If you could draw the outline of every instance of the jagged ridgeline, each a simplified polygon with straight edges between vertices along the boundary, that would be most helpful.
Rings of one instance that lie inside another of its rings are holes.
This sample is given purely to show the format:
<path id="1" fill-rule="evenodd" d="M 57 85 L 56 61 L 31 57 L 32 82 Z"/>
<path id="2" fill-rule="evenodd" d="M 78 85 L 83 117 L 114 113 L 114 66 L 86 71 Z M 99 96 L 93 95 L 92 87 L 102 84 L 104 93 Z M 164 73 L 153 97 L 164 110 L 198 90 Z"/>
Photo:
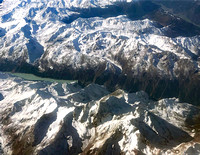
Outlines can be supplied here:
<path id="1" fill-rule="evenodd" d="M 143 90 L 156 100 L 167 97 L 178 97 L 183 102 L 187 102 L 195 105 L 199 105 L 200 101 L 199 95 L 200 89 L 199 57 L 200 53 L 200 30 L 197 18 L 199 3 L 198 1 L 192 1 L 190 5 L 186 2 L 176 2 L 172 1 L 168 2 L 156 1 L 135 1 L 131 2 L 121 1 L 72 1 L 65 0 L 39 1 L 34 0 L 24 1 L 15 1 L 8 0 L 1 3 L 0 38 L 0 71 L 7 71 L 32 73 L 38 76 L 72 80 L 79 80 L 79 84 L 86 86 L 91 83 L 95 83 L 104 85 L 111 91 L 121 88 L 129 92 L 134 92 Z M 196 15 L 192 9 L 196 10 Z M 187 14 L 185 10 L 190 10 Z"/>
<path id="2" fill-rule="evenodd" d="M 105 87 L 95 84 L 91 84 L 82 89 L 77 83 L 53 83 L 37 81 L 26 81 L 20 78 L 3 73 L 0 73 L 0 117 L 1 126 L 0 131 L 0 147 L 2 146 L 5 155 L 53 155 L 57 154 L 62 155 L 79 155 L 77 154 L 86 155 L 102 154 L 108 155 L 113 154 L 117 155 L 124 154 L 128 155 L 137 154 L 146 154 L 150 155 L 159 154 L 167 154 L 171 155 L 178 154 L 184 154 L 188 155 L 200 153 L 199 125 L 200 121 L 200 108 L 187 103 L 181 103 L 175 98 L 164 99 L 157 101 L 151 100 L 145 92 L 127 93 L 120 89 L 110 93 Z"/>

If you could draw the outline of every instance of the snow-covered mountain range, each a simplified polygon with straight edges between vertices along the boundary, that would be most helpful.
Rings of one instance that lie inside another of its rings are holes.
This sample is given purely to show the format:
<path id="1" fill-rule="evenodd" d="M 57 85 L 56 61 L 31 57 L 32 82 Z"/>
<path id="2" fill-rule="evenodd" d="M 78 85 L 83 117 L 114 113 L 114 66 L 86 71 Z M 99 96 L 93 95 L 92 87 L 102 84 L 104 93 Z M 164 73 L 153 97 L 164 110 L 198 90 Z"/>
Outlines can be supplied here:
<path id="1" fill-rule="evenodd" d="M 184 18 L 177 16 L 158 3 L 160 1 L 148 1 L 86 0 L 53 0 L 49 1 L 45 0 L 6 0 L 1 4 L 0 19 L 0 71 L 12 71 L 29 72 L 43 76 L 53 76 L 54 78 L 77 79 L 81 83 L 85 85 L 94 82 L 101 84 L 112 90 L 118 87 L 131 91 L 145 90 L 152 97 L 157 99 L 161 97 L 179 97 L 181 100 L 196 104 L 200 101 L 197 92 L 200 91 L 199 82 L 199 65 L 200 46 L 199 42 L 200 38 L 200 28 Z M 195 6 L 199 6 L 198 1 Z"/>
<path id="2" fill-rule="evenodd" d="M 105 87 L 95 84 L 91 84 L 82 89 L 77 83 L 66 84 L 45 82 L 25 81 L 21 79 L 4 73 L 0 73 L 0 130 L 0 143 L 5 155 L 30 155 L 34 154 L 45 155 L 53 155 L 57 154 L 62 155 L 83 154 L 102 154 L 106 155 L 115 154 L 123 154 L 127 155 L 140 154 L 146 154 L 150 155 L 159 154 L 167 154 L 171 155 L 178 154 L 184 155 L 199 154 L 200 146 L 200 130 L 199 125 L 200 109 L 187 103 L 181 103 L 175 98 L 171 98 L 154 101 L 150 100 L 147 94 L 142 91 L 135 93 L 127 93 L 120 89 L 112 93 L 107 91 Z"/>
<path id="3" fill-rule="evenodd" d="M 200 90 L 200 31 L 198 13 L 199 2 L 192 0 L 190 4 L 182 4 L 177 0 L 176 3 L 154 0 L 143 1 L 139 0 L 45 0 L 0 0 L 0 71 L 27 72 L 42 76 L 65 79 L 76 79 L 78 83 L 61 84 L 42 81 L 28 81 L 0 72 L 0 154 L 11 155 L 48 155 L 96 154 L 101 155 L 120 154 L 131 155 L 146 154 L 150 155 L 159 154 L 178 154 L 183 155 L 200 154 L 200 108 L 199 110 L 200 100 L 199 94 Z"/>

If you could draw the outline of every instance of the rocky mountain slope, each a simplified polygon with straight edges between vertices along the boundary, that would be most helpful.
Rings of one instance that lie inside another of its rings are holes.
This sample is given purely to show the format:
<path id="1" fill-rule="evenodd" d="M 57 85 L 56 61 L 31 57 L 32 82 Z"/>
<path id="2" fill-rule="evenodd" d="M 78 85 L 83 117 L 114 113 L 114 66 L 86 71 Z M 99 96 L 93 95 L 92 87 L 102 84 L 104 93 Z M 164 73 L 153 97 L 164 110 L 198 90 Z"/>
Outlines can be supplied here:
<path id="1" fill-rule="evenodd" d="M 77 83 L 66 84 L 52 83 L 48 82 L 26 81 L 21 79 L 4 73 L 0 73 L 0 136 L 0 140 L 4 154 L 22 155 L 39 154 L 39 155 L 54 154 L 64 155 L 69 154 L 123 154 L 127 155 L 140 154 L 183 154 L 187 155 L 194 154 L 199 154 L 200 143 L 199 139 L 200 132 L 199 119 L 200 109 L 187 103 L 181 103 L 175 98 L 164 99 L 157 101 L 152 101 L 145 92 L 128 93 L 119 89 L 112 93 L 107 91 L 105 87 L 95 84 L 91 84 L 82 89 Z"/>
<path id="2" fill-rule="evenodd" d="M 160 3 L 152 1 L 131 1 L 105 0 L 101 1 L 97 0 L 53 0 L 49 1 L 43 0 L 6 0 L 1 4 L 0 19 L 0 71 L 30 72 L 42 76 L 50 76 L 55 78 L 72 79 L 77 79 L 81 84 L 86 85 L 93 82 L 104 85 L 111 90 L 121 88 L 133 92 L 140 90 L 144 90 L 152 97 L 156 99 L 167 97 L 179 97 L 181 101 L 186 101 L 190 103 L 198 105 L 200 100 L 198 96 L 200 89 L 199 59 L 200 51 L 199 36 L 200 32 L 200 28 L 187 20 L 169 11 L 165 8 Z"/>
<path id="3" fill-rule="evenodd" d="M 176 15 L 181 17 L 188 21 L 189 21 L 195 24 L 196 25 L 200 26 L 200 18 L 199 20 L 200 12 L 200 1 L 184 1 L 180 0 L 172 1 L 171 0 L 167 1 L 161 1 L 155 0 L 157 1 L 153 1 L 155 2 L 162 5 L 164 9 L 166 9 L 174 14 L 176 14 Z"/>

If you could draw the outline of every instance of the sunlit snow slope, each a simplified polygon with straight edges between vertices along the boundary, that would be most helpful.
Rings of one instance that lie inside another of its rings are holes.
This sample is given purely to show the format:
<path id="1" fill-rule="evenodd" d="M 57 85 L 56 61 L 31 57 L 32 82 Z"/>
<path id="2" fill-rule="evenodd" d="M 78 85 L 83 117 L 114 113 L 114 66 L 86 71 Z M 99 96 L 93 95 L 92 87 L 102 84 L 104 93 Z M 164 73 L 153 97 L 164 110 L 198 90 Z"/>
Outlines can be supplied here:
<path id="1" fill-rule="evenodd" d="M 200 109 L 187 103 L 179 103 L 178 99 L 174 98 L 163 99 L 156 102 L 149 99 L 147 94 L 142 91 L 135 93 L 127 93 L 119 89 L 112 93 L 106 90 L 103 86 L 92 84 L 82 89 L 77 83 L 65 84 L 42 82 L 25 81 L 19 78 L 0 73 L 0 92 L 1 96 L 0 107 L 0 141 L 5 155 L 28 155 L 32 154 L 47 155 L 45 154 L 53 155 L 57 154 L 61 155 L 72 154 L 123 154 L 127 155 L 140 154 L 183 154 L 188 155 L 195 154 L 199 154 L 200 143 L 199 138 L 200 128 L 199 124 Z"/>

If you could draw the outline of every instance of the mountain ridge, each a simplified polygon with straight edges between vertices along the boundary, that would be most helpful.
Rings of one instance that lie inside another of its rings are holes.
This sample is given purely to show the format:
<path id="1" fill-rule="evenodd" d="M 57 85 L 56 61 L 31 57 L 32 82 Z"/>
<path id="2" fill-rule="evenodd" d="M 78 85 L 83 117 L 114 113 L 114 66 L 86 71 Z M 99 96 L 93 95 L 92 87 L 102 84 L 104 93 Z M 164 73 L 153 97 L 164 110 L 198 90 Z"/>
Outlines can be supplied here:
<path id="1" fill-rule="evenodd" d="M 58 0 L 50 1 L 40 1 L 36 0 L 26 1 L 15 1 L 8 0 L 2 3 L 3 10 L 1 11 L 0 46 L 1 71 L 11 71 L 30 72 L 42 76 L 54 76 L 54 78 L 73 79 L 79 80 L 82 85 L 86 85 L 93 82 L 103 84 L 112 90 L 118 87 L 131 91 L 145 90 L 152 97 L 158 99 L 164 97 L 175 97 L 183 98 L 183 101 L 190 102 L 193 104 L 198 104 L 199 100 L 195 85 L 199 86 L 199 56 L 200 52 L 199 39 L 199 32 L 198 28 L 184 20 L 164 10 L 152 1 L 146 3 L 142 1 L 133 2 L 107 1 L 72 1 L 70 2 Z M 183 84 L 189 88 L 183 89 Z M 151 10 L 149 6 L 153 6 Z"/>
<path id="2" fill-rule="evenodd" d="M 181 154 L 189 154 L 192 152 L 199 153 L 199 141 L 198 137 L 199 131 L 198 125 L 200 109 L 192 105 L 185 103 L 181 103 L 175 98 L 171 98 L 154 101 L 150 100 L 147 94 L 142 91 L 134 93 L 128 93 L 119 89 L 112 93 L 107 91 L 105 87 L 95 84 L 91 84 L 82 89 L 77 83 L 66 84 L 46 82 L 27 81 L 4 73 L 0 73 L 0 90 L 3 98 L 0 102 L 0 107 L 1 123 L 0 127 L 1 135 L 0 141 L 5 154 L 41 154 L 53 154 L 57 153 L 62 154 L 99 154 L 97 153 L 110 154 L 114 153 L 118 154 L 123 153 L 128 155 L 134 153 L 153 154 L 157 153 L 166 154 L 172 154 L 176 153 Z"/>
<path id="3" fill-rule="evenodd" d="M 67 79 L 79 81 L 71 83 L 62 83 L 42 81 L 29 81 L 0 72 L 0 154 L 13 155 L 79 154 L 83 155 L 88 154 L 123 154 L 127 155 L 140 154 L 183 154 L 187 155 L 194 154 L 200 154 L 200 121 L 199 97 L 200 87 L 200 34 L 200 28 L 193 24 L 196 18 L 191 10 L 185 14 L 183 5 L 165 4 L 161 1 L 153 1 L 89 0 L 7 0 L 0 4 L 0 71 L 20 72 L 31 73 L 43 77 L 51 77 L 59 79 Z M 198 2 L 193 2 L 194 6 L 187 6 L 198 10 Z M 195 17 L 188 20 L 189 15 Z"/>

